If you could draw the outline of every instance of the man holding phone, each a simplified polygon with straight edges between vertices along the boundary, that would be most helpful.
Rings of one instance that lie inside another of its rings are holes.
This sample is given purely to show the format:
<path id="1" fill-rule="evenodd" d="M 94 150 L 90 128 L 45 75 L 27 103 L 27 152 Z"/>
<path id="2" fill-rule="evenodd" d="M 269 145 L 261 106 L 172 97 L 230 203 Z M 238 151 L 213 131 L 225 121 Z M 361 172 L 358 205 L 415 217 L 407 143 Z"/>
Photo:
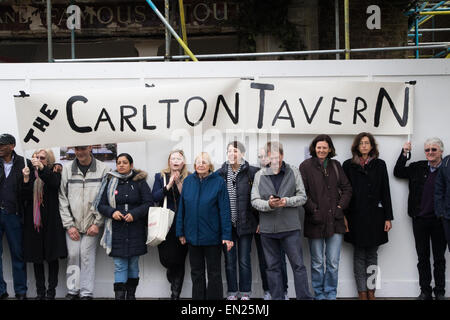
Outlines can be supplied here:
<path id="1" fill-rule="evenodd" d="M 303 262 L 300 213 L 307 198 L 299 170 L 294 166 L 287 164 L 283 161 L 284 154 L 282 144 L 277 141 L 266 143 L 266 153 L 270 160 L 270 166 L 262 169 L 256 173 L 251 195 L 252 206 L 260 212 L 260 228 L 261 240 L 267 264 L 267 275 L 270 292 L 273 300 L 284 300 L 284 295 L 281 267 L 282 263 L 281 248 L 286 252 L 293 271 L 296 295 L 296 299 L 312 299 L 308 284 L 307 272 Z"/>

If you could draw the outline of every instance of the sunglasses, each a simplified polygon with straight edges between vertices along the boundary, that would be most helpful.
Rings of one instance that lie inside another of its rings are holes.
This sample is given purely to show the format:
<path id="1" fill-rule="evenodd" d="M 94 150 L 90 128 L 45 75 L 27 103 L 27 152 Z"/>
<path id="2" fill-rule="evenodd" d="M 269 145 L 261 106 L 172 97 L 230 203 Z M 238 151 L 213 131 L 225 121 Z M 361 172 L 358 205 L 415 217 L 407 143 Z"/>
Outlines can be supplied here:
<path id="1" fill-rule="evenodd" d="M 437 150 L 437 148 L 426 148 L 424 151 L 427 153 L 431 151 L 432 152 L 436 152 Z"/>
<path id="2" fill-rule="evenodd" d="M 46 157 L 42 156 L 38 157 L 37 156 L 34 158 L 41 160 L 46 160 Z"/>

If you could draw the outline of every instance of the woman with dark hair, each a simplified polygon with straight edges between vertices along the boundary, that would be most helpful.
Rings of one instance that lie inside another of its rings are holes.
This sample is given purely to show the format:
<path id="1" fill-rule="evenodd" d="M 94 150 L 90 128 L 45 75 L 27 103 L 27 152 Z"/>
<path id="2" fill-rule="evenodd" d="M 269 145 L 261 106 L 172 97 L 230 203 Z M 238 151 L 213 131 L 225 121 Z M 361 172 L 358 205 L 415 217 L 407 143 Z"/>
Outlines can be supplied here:
<path id="1" fill-rule="evenodd" d="M 167 269 L 166 276 L 171 285 L 171 300 L 178 300 L 180 296 L 183 284 L 185 272 L 185 262 L 187 254 L 187 246 L 182 245 L 176 236 L 176 229 L 177 211 L 184 180 L 189 174 L 186 164 L 184 153 L 182 150 L 172 150 L 169 154 L 167 167 L 159 173 L 155 173 L 155 179 L 152 191 L 153 199 L 162 207 L 164 202 L 164 198 L 167 198 L 167 207 L 175 212 L 175 216 L 171 227 L 164 241 L 158 246 L 159 258 L 162 265 Z"/>
<path id="2" fill-rule="evenodd" d="M 346 223 L 344 212 L 350 202 L 352 191 L 350 184 L 339 162 L 331 159 L 336 154 L 332 139 L 327 135 L 323 134 L 316 137 L 310 145 L 309 149 L 312 157 L 302 162 L 300 169 L 308 199 L 304 206 L 305 212 L 304 234 L 309 240 L 311 259 L 311 280 L 316 300 L 328 299 L 329 300 L 336 299 L 340 253 L 343 235 L 346 231 Z"/>
<path id="3" fill-rule="evenodd" d="M 379 152 L 374 136 L 366 131 L 356 135 L 351 148 L 353 157 L 344 162 L 343 168 L 354 190 L 359 190 L 353 194 L 346 216 L 348 220 L 348 231 L 343 240 L 354 244 L 354 273 L 358 291 L 359 299 L 366 300 L 375 300 L 375 281 L 368 285 L 367 280 L 377 269 L 377 254 L 378 246 L 388 242 L 388 231 L 392 228 L 391 221 L 393 217 L 388 174 L 385 162 L 379 158 Z"/>
<path id="4" fill-rule="evenodd" d="M 93 205 L 103 215 L 108 218 L 105 222 L 105 231 L 100 243 L 106 248 L 107 254 L 114 258 L 114 280 L 115 300 L 135 300 L 135 293 L 139 280 L 139 256 L 147 253 L 146 238 L 148 209 L 153 203 L 151 191 L 146 181 L 147 173 L 133 168 L 133 159 L 128 153 L 122 153 L 117 156 L 116 161 L 117 169 L 108 173 L 104 178 L 98 194 Z"/>
<path id="5" fill-rule="evenodd" d="M 228 190 L 230 203 L 233 241 L 236 245 L 229 251 L 224 250 L 227 285 L 227 300 L 237 300 L 239 292 L 241 300 L 250 300 L 252 279 L 251 264 L 251 250 L 253 235 L 257 231 L 258 221 L 257 215 L 252 207 L 250 195 L 255 174 L 259 169 L 250 165 L 244 158 L 245 152 L 245 147 L 241 142 L 237 141 L 228 142 L 227 149 L 227 160 L 217 172 L 225 181 Z M 239 271 L 237 273 L 237 263 Z"/>
<path id="6" fill-rule="evenodd" d="M 55 170 L 55 158 L 51 149 L 39 149 L 33 153 L 31 161 L 34 168 L 32 172 L 36 178 L 33 184 L 33 212 L 26 211 L 24 218 L 24 259 L 28 262 L 33 262 L 37 295 L 36 299 L 41 300 L 54 300 L 58 281 L 59 263 L 58 259 L 67 257 L 67 251 L 65 233 L 59 212 L 59 201 L 58 194 L 61 178 L 61 170 Z M 45 282 L 44 261 L 48 262 L 48 287 L 46 291 Z"/>

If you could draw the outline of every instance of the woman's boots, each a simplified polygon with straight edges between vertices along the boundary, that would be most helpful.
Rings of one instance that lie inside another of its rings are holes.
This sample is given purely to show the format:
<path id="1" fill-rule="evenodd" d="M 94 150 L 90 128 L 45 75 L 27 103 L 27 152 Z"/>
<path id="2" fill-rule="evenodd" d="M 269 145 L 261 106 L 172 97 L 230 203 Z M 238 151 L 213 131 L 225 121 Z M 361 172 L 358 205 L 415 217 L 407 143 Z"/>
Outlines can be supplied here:
<path id="1" fill-rule="evenodd" d="M 375 290 L 370 290 L 366 291 L 362 291 L 358 292 L 358 299 L 361 300 L 376 300 L 375 295 Z"/>
<path id="2" fill-rule="evenodd" d="M 126 285 L 126 300 L 136 300 L 135 295 L 136 289 L 139 282 L 139 278 L 128 278 Z"/>
<path id="3" fill-rule="evenodd" d="M 127 289 L 126 284 L 121 282 L 122 283 L 114 283 L 115 300 L 124 300 L 126 299 L 126 295 Z"/>
<path id="4" fill-rule="evenodd" d="M 359 291 L 358 294 L 359 298 L 358 296 L 359 300 L 368 300 L 368 295 L 367 291 Z"/>
<path id="5" fill-rule="evenodd" d="M 136 290 L 139 280 L 139 278 L 129 278 L 126 283 L 120 282 L 122 283 L 114 283 L 115 300 L 136 300 L 135 295 Z"/>

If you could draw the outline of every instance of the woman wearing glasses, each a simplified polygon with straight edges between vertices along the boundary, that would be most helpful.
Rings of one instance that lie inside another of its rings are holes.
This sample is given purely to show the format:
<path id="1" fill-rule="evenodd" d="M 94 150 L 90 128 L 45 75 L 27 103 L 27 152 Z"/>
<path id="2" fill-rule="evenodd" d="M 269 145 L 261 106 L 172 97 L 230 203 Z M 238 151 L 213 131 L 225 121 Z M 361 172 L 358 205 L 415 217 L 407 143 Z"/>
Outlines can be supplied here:
<path id="1" fill-rule="evenodd" d="M 25 170 L 29 174 L 24 175 L 24 180 L 28 180 L 31 172 L 35 177 L 33 188 L 33 211 L 25 213 L 24 220 L 24 257 L 26 262 L 33 262 L 34 271 L 36 283 L 37 300 L 51 300 L 55 299 L 56 289 L 58 283 L 59 259 L 67 257 L 66 237 L 59 212 L 59 203 L 58 194 L 61 178 L 61 166 L 55 164 L 55 158 L 51 149 L 38 149 L 32 156 L 31 160 L 33 167 Z M 45 281 L 44 260 L 48 262 L 48 286 L 46 291 Z"/>
<path id="2" fill-rule="evenodd" d="M 363 132 L 355 137 L 351 148 L 352 158 L 344 161 L 343 168 L 354 190 L 350 204 L 346 214 L 348 225 L 348 231 L 345 235 L 344 240 L 353 244 L 354 248 L 354 272 L 359 298 L 363 300 L 375 300 L 376 277 L 372 277 L 378 269 L 378 262 L 377 252 L 380 245 L 388 242 L 388 231 L 392 228 L 391 221 L 393 217 L 388 174 L 385 162 L 379 158 L 379 152 L 375 139 L 371 133 Z"/>

